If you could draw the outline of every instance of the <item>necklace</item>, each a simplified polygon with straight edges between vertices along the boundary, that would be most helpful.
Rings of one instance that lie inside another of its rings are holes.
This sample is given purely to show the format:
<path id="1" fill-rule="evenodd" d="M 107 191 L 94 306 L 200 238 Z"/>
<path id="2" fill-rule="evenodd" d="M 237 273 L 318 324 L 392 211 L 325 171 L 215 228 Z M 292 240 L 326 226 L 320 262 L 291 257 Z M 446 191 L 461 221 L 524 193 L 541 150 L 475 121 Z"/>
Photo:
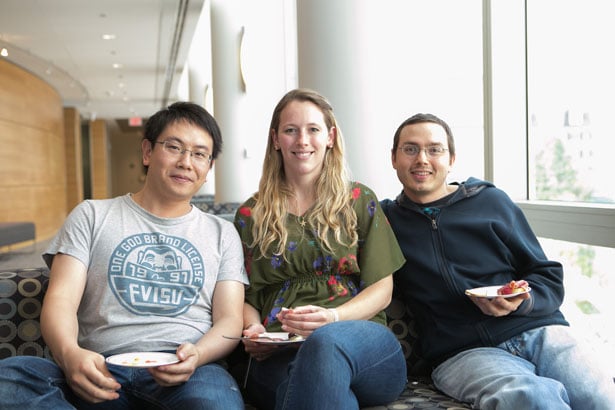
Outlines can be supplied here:
<path id="1" fill-rule="evenodd" d="M 303 216 L 293 215 L 297 223 L 293 229 L 294 232 L 288 236 L 293 238 L 289 244 L 295 249 L 299 244 L 303 242 L 305 237 L 305 229 L 307 222 Z"/>
<path id="2" fill-rule="evenodd" d="M 294 205 L 294 209 L 291 208 L 291 211 L 294 215 L 297 221 L 301 227 L 303 232 L 307 222 L 304 217 L 305 213 L 301 214 L 301 210 L 297 197 L 295 197 L 294 200 L 295 204 Z"/>

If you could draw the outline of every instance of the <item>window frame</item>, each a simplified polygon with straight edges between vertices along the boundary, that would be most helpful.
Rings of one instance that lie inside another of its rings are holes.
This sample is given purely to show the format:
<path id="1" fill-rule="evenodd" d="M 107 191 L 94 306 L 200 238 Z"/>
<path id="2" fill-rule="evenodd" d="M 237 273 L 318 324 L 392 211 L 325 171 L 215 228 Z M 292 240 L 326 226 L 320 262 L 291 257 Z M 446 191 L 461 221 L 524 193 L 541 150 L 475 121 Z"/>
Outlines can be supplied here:
<path id="1" fill-rule="evenodd" d="M 485 178 L 508 192 L 523 211 L 536 235 L 542 237 L 599 246 L 615 248 L 615 205 L 605 204 L 529 200 L 530 191 L 528 142 L 529 134 L 528 127 L 527 52 L 526 8 L 528 0 L 518 0 L 507 2 L 483 0 L 484 129 L 485 151 Z M 502 145 L 503 139 L 519 136 L 523 131 L 525 138 L 513 147 Z M 510 177 L 510 169 L 516 169 L 514 178 Z M 519 17 L 511 25 L 511 16 Z M 525 169 L 518 170 L 520 163 L 525 164 Z"/>

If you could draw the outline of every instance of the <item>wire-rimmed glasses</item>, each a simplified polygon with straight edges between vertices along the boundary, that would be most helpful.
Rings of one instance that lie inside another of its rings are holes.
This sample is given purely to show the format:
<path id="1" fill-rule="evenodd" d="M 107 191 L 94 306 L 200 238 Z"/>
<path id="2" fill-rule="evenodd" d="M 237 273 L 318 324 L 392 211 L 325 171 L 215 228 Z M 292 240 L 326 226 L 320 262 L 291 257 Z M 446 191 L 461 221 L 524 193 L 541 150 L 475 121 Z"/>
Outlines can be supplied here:
<path id="1" fill-rule="evenodd" d="M 428 157 L 432 158 L 436 158 L 441 156 L 449 150 L 439 145 L 434 145 L 422 148 L 417 145 L 411 144 L 405 144 L 398 148 L 406 155 L 410 157 L 415 157 L 419 155 L 421 151 L 424 151 Z"/>
<path id="2" fill-rule="evenodd" d="M 210 163 L 212 159 L 212 155 L 203 149 L 198 149 L 190 150 L 186 148 L 183 144 L 177 141 L 170 139 L 172 140 L 157 141 L 156 144 L 162 144 L 166 153 L 178 158 L 182 156 L 187 152 L 189 153 L 192 160 L 196 162 L 201 164 Z"/>

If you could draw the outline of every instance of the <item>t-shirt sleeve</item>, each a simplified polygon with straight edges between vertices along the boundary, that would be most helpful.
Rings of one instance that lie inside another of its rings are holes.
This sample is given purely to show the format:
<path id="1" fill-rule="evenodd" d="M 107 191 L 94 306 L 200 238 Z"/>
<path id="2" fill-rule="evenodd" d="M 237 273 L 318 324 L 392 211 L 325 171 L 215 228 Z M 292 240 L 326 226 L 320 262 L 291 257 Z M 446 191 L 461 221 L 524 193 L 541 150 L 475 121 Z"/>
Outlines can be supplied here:
<path id="1" fill-rule="evenodd" d="M 249 284 L 247 275 L 245 270 L 243 252 L 241 242 L 238 234 L 231 223 L 223 220 L 222 236 L 224 237 L 223 244 L 221 263 L 220 271 L 218 277 L 218 281 L 223 280 L 230 280 L 239 281 L 246 285 Z"/>
<path id="2" fill-rule="evenodd" d="M 42 257 L 50 269 L 54 256 L 58 253 L 66 254 L 74 257 L 81 261 L 87 267 L 90 261 L 90 252 L 92 241 L 92 230 L 93 204 L 89 201 L 84 201 L 79 204 L 73 209 L 56 235 L 52 240 Z"/>
<path id="3" fill-rule="evenodd" d="M 352 188 L 352 195 L 355 200 L 354 207 L 358 219 L 359 237 L 359 265 L 361 273 L 361 287 L 363 288 L 372 284 L 397 271 L 404 264 L 405 259 L 390 225 L 382 209 L 374 192 L 366 186 L 356 182 Z"/>

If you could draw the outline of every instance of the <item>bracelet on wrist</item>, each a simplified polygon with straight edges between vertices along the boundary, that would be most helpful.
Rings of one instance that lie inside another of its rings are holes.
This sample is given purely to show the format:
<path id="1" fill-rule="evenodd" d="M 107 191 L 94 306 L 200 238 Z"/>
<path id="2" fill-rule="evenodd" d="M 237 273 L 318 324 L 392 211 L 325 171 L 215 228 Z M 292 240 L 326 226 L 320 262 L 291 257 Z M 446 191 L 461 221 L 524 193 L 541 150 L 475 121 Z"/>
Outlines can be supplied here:
<path id="1" fill-rule="evenodd" d="M 338 322 L 339 320 L 339 315 L 337 311 L 337 309 L 333 308 L 329 308 L 331 309 L 327 309 L 333 314 L 333 322 Z"/>

